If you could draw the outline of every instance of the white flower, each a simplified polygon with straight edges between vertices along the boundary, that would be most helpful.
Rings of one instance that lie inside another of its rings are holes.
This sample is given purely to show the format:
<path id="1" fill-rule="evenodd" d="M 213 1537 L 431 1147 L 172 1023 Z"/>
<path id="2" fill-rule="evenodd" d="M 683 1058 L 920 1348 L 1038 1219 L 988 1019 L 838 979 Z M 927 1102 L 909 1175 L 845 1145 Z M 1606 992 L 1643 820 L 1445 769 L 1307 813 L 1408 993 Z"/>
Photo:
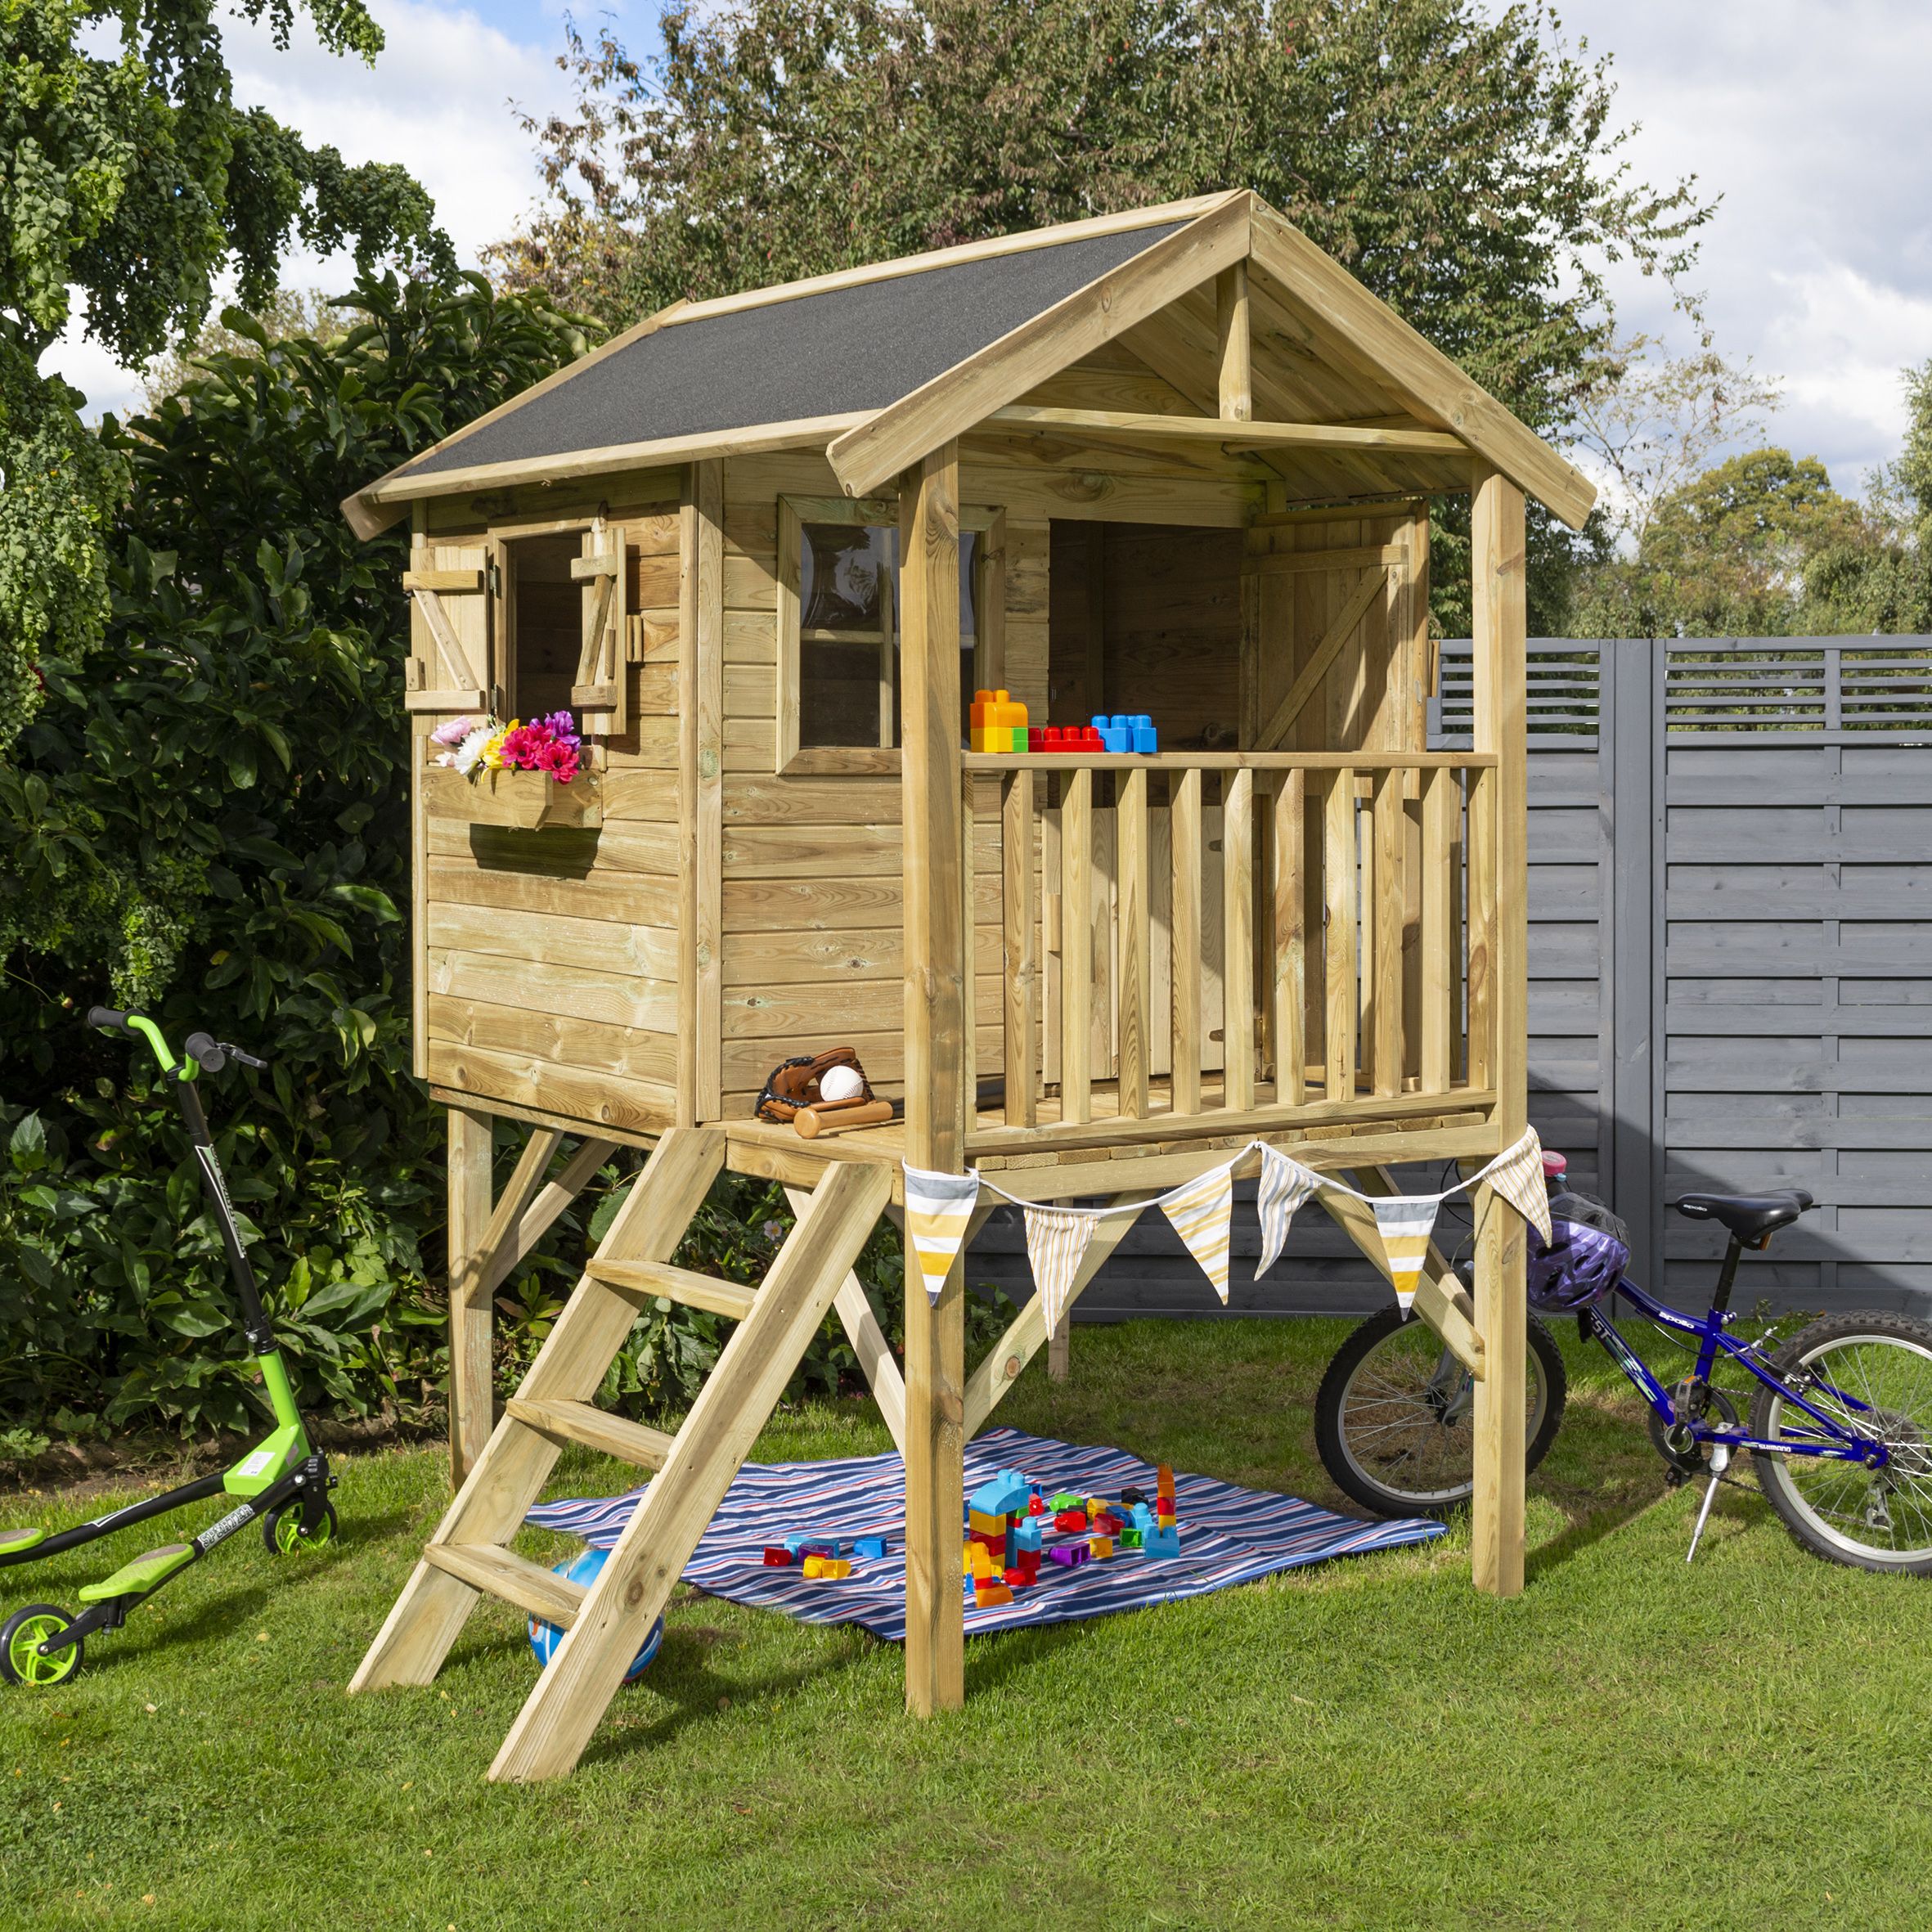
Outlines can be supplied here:
<path id="1" fill-rule="evenodd" d="M 466 735 L 449 759 L 456 770 L 467 775 L 473 774 L 487 745 L 496 734 L 494 726 L 487 722 L 478 726 Z"/>

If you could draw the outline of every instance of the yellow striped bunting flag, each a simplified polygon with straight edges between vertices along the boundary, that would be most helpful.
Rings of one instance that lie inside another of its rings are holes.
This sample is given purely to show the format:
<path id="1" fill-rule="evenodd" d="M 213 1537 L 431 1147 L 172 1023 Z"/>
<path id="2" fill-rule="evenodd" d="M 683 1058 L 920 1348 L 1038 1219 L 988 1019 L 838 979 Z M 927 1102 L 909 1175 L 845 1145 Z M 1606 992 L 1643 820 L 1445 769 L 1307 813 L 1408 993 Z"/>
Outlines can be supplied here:
<path id="1" fill-rule="evenodd" d="M 1256 1274 L 1263 1274 L 1280 1259 L 1294 1214 L 1308 1199 L 1319 1184 L 1319 1176 L 1272 1145 L 1262 1145 L 1262 1171 L 1256 1199 L 1263 1241 L 1263 1251 Z"/>
<path id="2" fill-rule="evenodd" d="M 1074 1278 L 1090 1245 L 1096 1224 L 1094 1215 L 1054 1207 L 1028 1206 L 1024 1211 L 1029 1260 L 1041 1301 L 1047 1332 L 1051 1334 L 1066 1310 Z"/>
<path id="3" fill-rule="evenodd" d="M 966 1237 L 979 1191 L 978 1175 L 921 1170 L 905 1164 L 905 1226 L 914 1261 L 931 1302 L 937 1301 Z"/>
<path id="4" fill-rule="evenodd" d="M 1161 1205 L 1188 1251 L 1204 1269 L 1224 1305 L 1229 1299 L 1229 1257 L 1232 1199 L 1232 1162 L 1206 1174 L 1161 1199 Z"/>
<path id="5" fill-rule="evenodd" d="M 1552 1239 L 1547 1184 L 1542 1166 L 1542 1147 L 1535 1130 L 1527 1130 L 1522 1138 L 1476 1178 L 1502 1196 L 1528 1223 L 1535 1227 L 1546 1244 Z"/>
<path id="6" fill-rule="evenodd" d="M 1404 1311 L 1410 1309 L 1427 1256 L 1440 1196 L 1418 1197 L 1375 1198 L 1372 1204 L 1399 1304 Z"/>

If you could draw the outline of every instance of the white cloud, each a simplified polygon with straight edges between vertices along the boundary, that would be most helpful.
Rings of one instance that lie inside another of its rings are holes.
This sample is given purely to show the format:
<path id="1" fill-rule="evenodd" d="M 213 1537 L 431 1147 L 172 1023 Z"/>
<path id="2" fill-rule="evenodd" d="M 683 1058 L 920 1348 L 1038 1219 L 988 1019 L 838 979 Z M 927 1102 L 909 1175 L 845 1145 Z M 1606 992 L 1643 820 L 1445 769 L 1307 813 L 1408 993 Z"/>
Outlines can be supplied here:
<path id="1" fill-rule="evenodd" d="M 510 232 L 541 193 L 532 142 L 518 123 L 510 102 L 538 115 L 568 101 L 568 85 L 553 63 L 562 32 L 532 7 L 527 21 L 542 44 L 524 44 L 468 10 L 419 0 L 384 0 L 380 9 L 388 46 L 372 68 L 323 51 L 303 20 L 285 53 L 276 51 L 265 28 L 230 20 L 223 35 L 238 103 L 263 107 L 312 142 L 335 146 L 348 162 L 395 161 L 407 168 L 434 197 L 439 219 L 465 264 L 476 264 L 484 247 Z M 89 416 L 106 409 L 124 411 L 140 399 L 139 380 L 84 337 L 78 321 L 42 360 L 88 394 Z M 296 253 L 283 266 L 291 285 L 345 286 L 353 270 L 346 254 L 326 258 Z"/>
<path id="2" fill-rule="evenodd" d="M 1916 0 L 1559 0 L 1565 32 L 1614 56 L 1620 119 L 1643 124 L 1627 151 L 1637 177 L 1657 184 L 1695 173 L 1701 195 L 1723 197 L 1705 237 L 1693 285 L 1702 293 L 1722 350 L 1783 381 L 1787 405 L 1772 422 L 1775 438 L 1827 462 L 1840 488 L 1858 489 L 1868 468 L 1897 454 L 1905 422 L 1899 369 L 1932 357 L 1932 124 L 1924 111 L 1924 76 L 1932 70 L 1932 11 Z M 1667 293 L 1658 284 L 1625 272 L 1613 285 L 1625 321 L 1655 330 L 1671 323 Z"/>

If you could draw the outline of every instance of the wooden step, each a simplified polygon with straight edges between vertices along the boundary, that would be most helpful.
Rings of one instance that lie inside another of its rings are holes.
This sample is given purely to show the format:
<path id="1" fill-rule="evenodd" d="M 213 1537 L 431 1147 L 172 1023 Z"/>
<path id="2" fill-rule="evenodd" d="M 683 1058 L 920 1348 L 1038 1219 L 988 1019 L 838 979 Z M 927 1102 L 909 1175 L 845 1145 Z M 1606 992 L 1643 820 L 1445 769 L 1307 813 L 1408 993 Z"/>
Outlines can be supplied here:
<path id="1" fill-rule="evenodd" d="M 425 1559 L 435 1567 L 484 1592 L 567 1629 L 574 1622 L 586 1593 L 585 1587 L 496 1544 L 430 1543 L 424 1548 Z"/>
<path id="2" fill-rule="evenodd" d="M 740 1321 L 750 1314 L 757 1292 L 751 1287 L 663 1263 L 592 1260 L 585 1270 L 591 1279 L 627 1294 L 661 1296 Z"/>
<path id="3" fill-rule="evenodd" d="M 653 1471 L 663 1468 L 675 1444 L 674 1436 L 603 1411 L 590 1403 L 558 1400 L 540 1400 L 512 1397 L 505 1405 L 505 1414 L 555 1440 L 580 1445 Z"/>

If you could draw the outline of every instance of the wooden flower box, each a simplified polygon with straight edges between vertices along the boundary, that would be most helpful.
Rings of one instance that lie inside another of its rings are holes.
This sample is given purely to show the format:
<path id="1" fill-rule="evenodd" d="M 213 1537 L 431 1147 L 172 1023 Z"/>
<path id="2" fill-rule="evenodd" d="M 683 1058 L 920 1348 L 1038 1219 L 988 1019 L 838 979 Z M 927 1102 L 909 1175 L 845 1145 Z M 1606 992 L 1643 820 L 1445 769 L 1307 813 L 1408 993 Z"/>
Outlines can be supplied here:
<path id="1" fill-rule="evenodd" d="M 522 829 L 586 829 L 601 826 L 603 815 L 600 774 L 582 769 L 568 784 L 559 784 L 549 773 L 504 771 L 483 773 L 473 781 L 446 767 L 425 774 L 430 815 L 481 824 Z"/>

